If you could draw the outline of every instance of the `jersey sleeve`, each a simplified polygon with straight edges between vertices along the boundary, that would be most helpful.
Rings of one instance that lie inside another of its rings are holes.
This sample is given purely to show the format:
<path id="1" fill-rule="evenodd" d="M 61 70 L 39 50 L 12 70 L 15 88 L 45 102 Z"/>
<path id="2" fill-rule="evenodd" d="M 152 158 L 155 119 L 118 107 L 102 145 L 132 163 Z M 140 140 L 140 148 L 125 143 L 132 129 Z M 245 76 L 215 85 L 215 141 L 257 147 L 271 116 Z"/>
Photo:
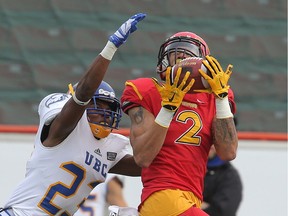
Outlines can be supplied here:
<path id="1" fill-rule="evenodd" d="M 132 151 L 129 138 L 120 134 L 117 134 L 112 132 L 109 136 L 109 145 L 108 149 L 107 158 L 109 158 L 110 161 L 113 161 L 113 163 L 111 163 L 111 167 L 110 169 L 121 160 L 121 159 L 127 155 L 132 155 Z"/>
<path id="2" fill-rule="evenodd" d="M 126 81 L 125 86 L 125 88 L 121 98 L 121 107 L 123 111 L 127 114 L 129 109 L 133 108 L 134 107 L 141 106 L 148 110 L 149 112 L 154 113 L 152 109 L 156 106 L 151 106 L 151 104 L 154 104 L 155 98 L 160 96 L 151 78 L 138 78 L 140 79 L 130 80 Z"/>
<path id="3" fill-rule="evenodd" d="M 45 125 L 49 125 L 56 116 L 62 109 L 65 104 L 70 98 L 71 96 L 67 94 L 63 93 L 55 93 L 47 96 L 41 101 L 38 108 L 38 112 L 40 119 L 40 121 L 44 122 Z"/>
<path id="4" fill-rule="evenodd" d="M 129 152 L 130 142 L 129 138 L 126 137 L 122 135 L 118 134 L 116 134 L 115 139 L 115 143 L 116 143 L 120 146 L 121 146 L 119 153 L 119 157 L 117 162 L 123 158 L 125 156 L 129 154 L 133 155 L 132 154 L 130 150 Z"/>
<path id="5" fill-rule="evenodd" d="M 237 110 L 236 108 L 236 104 L 234 98 L 234 93 L 232 89 L 229 89 L 228 94 L 228 98 L 231 110 L 232 113 L 235 114 Z"/>

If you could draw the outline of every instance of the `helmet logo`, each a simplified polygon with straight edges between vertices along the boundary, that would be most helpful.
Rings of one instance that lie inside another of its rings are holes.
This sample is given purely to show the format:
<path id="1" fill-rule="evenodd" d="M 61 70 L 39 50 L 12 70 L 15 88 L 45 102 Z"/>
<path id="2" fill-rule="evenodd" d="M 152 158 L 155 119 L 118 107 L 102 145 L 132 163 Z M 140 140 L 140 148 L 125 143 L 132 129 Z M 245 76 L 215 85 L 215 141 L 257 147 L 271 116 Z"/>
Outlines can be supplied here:
<path id="1" fill-rule="evenodd" d="M 113 92 L 108 91 L 103 89 L 99 89 L 99 94 L 106 96 L 111 96 L 109 97 L 115 98 L 115 93 Z"/>

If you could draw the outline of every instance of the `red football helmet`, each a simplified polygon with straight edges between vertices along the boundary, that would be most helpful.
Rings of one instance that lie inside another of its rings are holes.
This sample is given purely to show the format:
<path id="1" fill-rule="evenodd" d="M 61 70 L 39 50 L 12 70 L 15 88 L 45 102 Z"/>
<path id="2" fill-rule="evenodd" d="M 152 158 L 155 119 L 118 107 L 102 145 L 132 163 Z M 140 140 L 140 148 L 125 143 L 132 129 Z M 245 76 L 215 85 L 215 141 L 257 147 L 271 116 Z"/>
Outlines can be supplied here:
<path id="1" fill-rule="evenodd" d="M 177 62 L 177 58 L 174 58 L 174 62 L 170 62 L 169 56 L 173 53 L 176 57 L 176 53 L 183 53 L 182 57 L 179 58 L 182 59 L 187 58 L 184 56 L 195 57 L 200 57 L 204 58 L 205 56 L 210 54 L 210 51 L 208 46 L 204 40 L 199 36 L 194 33 L 190 32 L 179 32 L 169 37 L 160 47 L 159 53 L 158 54 L 157 73 L 159 73 L 162 80 L 165 80 L 165 72 L 167 67 L 175 65 Z"/>

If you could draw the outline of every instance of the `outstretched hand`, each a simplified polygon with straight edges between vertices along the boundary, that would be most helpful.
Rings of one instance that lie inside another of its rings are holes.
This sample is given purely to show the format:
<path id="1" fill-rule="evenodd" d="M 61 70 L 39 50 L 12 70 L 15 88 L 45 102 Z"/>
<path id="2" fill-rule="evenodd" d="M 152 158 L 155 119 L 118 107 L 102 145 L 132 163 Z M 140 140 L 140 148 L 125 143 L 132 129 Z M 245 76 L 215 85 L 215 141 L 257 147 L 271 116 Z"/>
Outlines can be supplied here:
<path id="1" fill-rule="evenodd" d="M 114 34 L 109 37 L 109 41 L 113 43 L 117 48 L 121 46 L 122 44 L 126 42 L 127 39 L 130 34 L 137 30 L 137 24 L 146 17 L 146 14 L 141 13 L 137 13 L 139 14 L 134 15 L 128 19 L 125 23 L 123 23 L 120 27 Z"/>

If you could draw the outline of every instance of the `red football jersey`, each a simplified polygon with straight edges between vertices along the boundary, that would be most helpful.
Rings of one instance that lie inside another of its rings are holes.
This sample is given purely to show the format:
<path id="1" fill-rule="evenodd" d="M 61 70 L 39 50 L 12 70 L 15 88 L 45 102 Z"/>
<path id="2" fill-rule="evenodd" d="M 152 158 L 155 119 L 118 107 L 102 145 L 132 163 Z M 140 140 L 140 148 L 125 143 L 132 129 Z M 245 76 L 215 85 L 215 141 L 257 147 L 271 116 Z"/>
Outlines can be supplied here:
<path id="1" fill-rule="evenodd" d="M 195 94 L 186 94 L 181 105 L 175 114 L 169 127 L 165 141 L 159 153 L 148 168 L 143 168 L 141 177 L 144 186 L 141 197 L 142 204 L 147 197 L 156 191 L 164 189 L 179 189 L 187 191 L 192 191 L 198 198 L 202 200 L 203 182 L 206 170 L 206 166 L 209 149 L 212 144 L 212 138 L 211 129 L 212 121 L 215 115 L 215 95 L 206 93 L 199 93 Z M 122 108 L 125 113 L 131 108 L 139 105 L 152 113 L 156 117 L 161 108 L 161 97 L 151 78 L 139 78 L 139 79 L 127 81 L 124 92 L 121 98 Z M 232 108 L 232 112 L 235 113 L 235 107 L 233 91 L 229 89 L 229 100 Z"/>

